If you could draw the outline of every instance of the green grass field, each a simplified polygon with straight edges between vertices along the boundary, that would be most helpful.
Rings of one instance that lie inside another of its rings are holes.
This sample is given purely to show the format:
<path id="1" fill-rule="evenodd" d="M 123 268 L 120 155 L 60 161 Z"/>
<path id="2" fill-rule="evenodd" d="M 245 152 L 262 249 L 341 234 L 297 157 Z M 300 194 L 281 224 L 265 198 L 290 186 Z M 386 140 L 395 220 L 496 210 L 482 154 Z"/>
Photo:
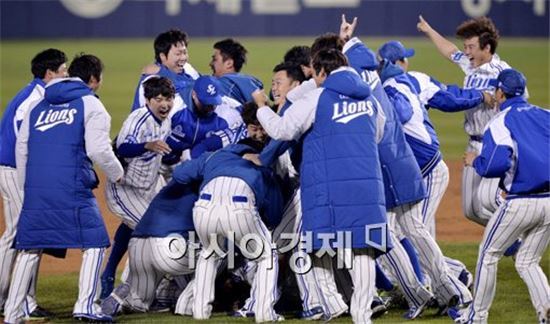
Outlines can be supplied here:
<path id="1" fill-rule="evenodd" d="M 116 134 L 129 111 L 142 66 L 153 61 L 152 40 L 87 40 L 10 41 L 0 41 L 0 108 L 3 113 L 7 103 L 31 78 L 29 61 L 38 51 L 50 47 L 62 49 L 71 57 L 78 52 L 96 53 L 104 62 L 106 67 L 103 86 L 98 93 L 113 118 L 112 135 Z M 549 41 L 542 39 L 502 39 L 497 52 L 510 64 L 527 75 L 531 103 L 549 108 Z M 491 323 L 534 323 L 536 319 L 526 288 L 514 269 L 513 261 L 506 257 L 500 264 L 496 299 L 491 310 Z M 310 44 L 314 38 L 279 38 L 265 39 L 243 38 L 242 42 L 249 51 L 248 63 L 242 71 L 262 78 L 266 88 L 270 87 L 272 67 L 280 61 L 286 49 L 294 45 Z M 71 309 L 77 294 L 77 274 L 42 276 L 39 281 L 38 298 L 43 306 L 59 315 L 52 322 L 71 322 Z M 463 74 L 456 66 L 441 57 L 427 40 L 420 38 L 403 39 L 405 45 L 416 49 L 416 56 L 411 59 L 411 69 L 425 72 L 446 83 L 462 84 Z M 466 140 L 462 127 L 463 114 L 445 114 L 434 111 L 430 113 L 439 134 L 442 149 L 447 159 L 459 159 L 462 155 Z M 209 73 L 208 63 L 211 55 L 211 46 L 216 39 L 192 39 L 190 45 L 190 61 L 201 73 Z M 463 261 L 470 269 L 474 269 L 477 256 L 477 244 L 443 244 L 444 253 Z M 120 317 L 119 322 L 155 322 L 160 323 L 190 321 L 190 319 L 163 314 L 135 315 Z M 386 323 L 400 323 L 402 310 L 396 310 L 375 322 Z M 445 317 L 437 318 L 432 317 L 433 310 L 428 310 L 419 323 L 448 323 L 449 319 Z M 235 320 L 218 313 L 211 322 L 221 323 L 232 322 L 250 322 L 250 320 Z M 377 48 L 385 39 L 365 38 L 371 48 Z M 548 251 L 541 262 L 547 275 L 550 268 L 550 259 Z M 334 322 L 351 322 L 348 317 Z"/>
<path id="2" fill-rule="evenodd" d="M 35 54 L 41 50 L 50 47 L 58 48 L 64 51 L 71 57 L 80 52 L 92 53 L 100 57 L 106 66 L 103 85 L 98 94 L 113 117 L 112 134 L 116 134 L 129 111 L 142 67 L 154 60 L 152 40 L 129 40 L 123 39 L 101 40 L 72 40 L 24 41 L 1 41 L 0 46 L 0 109 L 4 109 L 9 100 L 32 78 L 30 71 L 30 61 Z M 542 39 L 502 39 L 497 52 L 512 66 L 520 70 L 526 75 L 532 103 L 549 108 L 549 41 Z M 249 52 L 248 63 L 242 71 L 257 76 L 263 81 L 266 88 L 270 88 L 272 68 L 281 61 L 285 51 L 293 45 L 310 45 L 313 38 L 244 38 L 240 39 Z M 415 48 L 416 56 L 411 59 L 411 69 L 425 72 L 445 83 L 463 84 L 463 74 L 460 69 L 439 55 L 433 45 L 425 38 L 411 38 L 402 40 L 406 46 Z M 439 135 L 444 155 L 448 158 L 455 159 L 461 157 L 466 140 L 462 127 L 463 113 L 447 114 L 434 111 L 430 113 Z M 192 39 L 189 45 L 190 61 L 196 69 L 203 73 L 211 73 L 208 65 L 212 51 L 211 45 L 218 39 Z M 371 48 L 376 49 L 387 39 L 373 38 L 363 38 Z"/>
<path id="3" fill-rule="evenodd" d="M 499 265 L 498 278 L 496 296 L 490 312 L 490 323 L 534 323 L 538 320 L 529 298 L 527 289 L 515 270 L 512 258 L 503 258 Z M 59 315 L 52 321 L 58 323 L 68 323 L 72 320 L 71 316 L 72 306 L 77 295 L 77 274 L 42 277 L 39 279 L 38 298 L 43 306 Z M 187 317 L 175 316 L 168 313 L 158 313 L 156 314 L 140 314 L 124 315 L 117 318 L 117 322 L 130 323 L 152 323 L 200 322 Z M 477 257 L 477 244 L 453 244 L 442 244 L 442 248 L 445 254 L 451 257 L 459 259 L 465 263 L 469 269 L 474 269 Z M 414 323 L 427 323 L 434 324 L 451 322 L 448 317 L 434 317 L 435 309 L 429 309 Z M 400 317 L 405 310 L 395 309 L 374 322 L 378 323 L 407 323 Z M 235 319 L 222 314 L 215 314 L 210 322 L 217 323 L 250 323 L 251 319 Z M 550 267 L 550 257 L 547 252 L 541 263 L 547 274 Z M 293 314 L 284 314 L 288 322 L 295 323 L 305 323 L 292 318 Z M 332 321 L 336 323 L 344 323 L 351 322 L 350 316 Z"/>

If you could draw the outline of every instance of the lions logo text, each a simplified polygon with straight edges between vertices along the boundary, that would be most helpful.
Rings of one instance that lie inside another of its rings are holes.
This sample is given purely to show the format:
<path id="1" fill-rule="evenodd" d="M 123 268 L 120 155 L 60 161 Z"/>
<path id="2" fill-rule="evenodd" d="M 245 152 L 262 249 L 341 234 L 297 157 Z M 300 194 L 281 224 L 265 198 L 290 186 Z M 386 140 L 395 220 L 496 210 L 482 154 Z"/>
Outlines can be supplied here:
<path id="1" fill-rule="evenodd" d="M 337 121 L 335 122 L 346 124 L 350 121 L 356 118 L 365 115 L 373 116 L 374 112 L 374 108 L 372 102 L 368 101 L 364 101 L 354 102 L 349 103 L 346 101 L 342 101 L 344 102 L 334 103 L 333 108 L 334 108 L 333 113 L 332 120 Z"/>
<path id="2" fill-rule="evenodd" d="M 60 124 L 72 124 L 74 120 L 74 116 L 77 112 L 77 110 L 73 108 L 69 109 L 55 110 L 51 109 L 47 111 L 42 111 L 39 116 L 34 126 L 38 130 L 43 132 L 56 126 Z"/>

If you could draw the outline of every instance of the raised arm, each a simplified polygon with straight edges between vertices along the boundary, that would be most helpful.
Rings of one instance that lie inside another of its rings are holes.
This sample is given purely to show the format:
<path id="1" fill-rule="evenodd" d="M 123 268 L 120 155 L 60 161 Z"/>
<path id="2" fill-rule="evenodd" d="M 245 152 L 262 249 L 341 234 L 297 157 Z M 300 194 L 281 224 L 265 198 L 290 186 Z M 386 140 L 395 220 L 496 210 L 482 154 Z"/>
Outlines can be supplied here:
<path id="1" fill-rule="evenodd" d="M 427 35 L 434 44 L 440 53 L 447 59 L 451 60 L 451 55 L 458 51 L 459 51 L 458 47 L 453 43 L 441 35 L 429 25 L 427 21 L 419 14 L 419 21 L 417 24 L 417 29 Z"/>

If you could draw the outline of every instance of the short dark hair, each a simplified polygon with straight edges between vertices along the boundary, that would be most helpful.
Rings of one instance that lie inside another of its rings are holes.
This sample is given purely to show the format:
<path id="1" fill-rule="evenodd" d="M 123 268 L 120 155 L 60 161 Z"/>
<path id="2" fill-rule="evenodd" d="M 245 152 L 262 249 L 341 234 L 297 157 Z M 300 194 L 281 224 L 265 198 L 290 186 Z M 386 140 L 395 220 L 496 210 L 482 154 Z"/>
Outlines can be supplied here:
<path id="1" fill-rule="evenodd" d="M 219 50 L 222 57 L 224 61 L 228 59 L 232 59 L 234 68 L 236 72 L 240 72 L 242 66 L 246 63 L 246 59 L 247 51 L 243 45 L 231 38 L 229 38 L 216 42 L 213 46 L 213 48 Z"/>
<path id="2" fill-rule="evenodd" d="M 337 34 L 333 33 L 325 33 L 315 39 L 313 44 L 311 47 L 311 55 L 312 57 L 322 50 L 331 49 L 335 49 L 339 51 L 343 51 L 344 41 Z"/>
<path id="3" fill-rule="evenodd" d="M 274 67 L 273 72 L 276 73 L 281 71 L 285 71 L 286 72 L 288 77 L 294 81 L 299 81 L 297 82 L 302 83 L 306 78 L 300 66 L 293 62 L 284 62 L 279 64 Z"/>
<path id="4" fill-rule="evenodd" d="M 143 83 L 144 93 L 144 97 L 147 99 L 151 99 L 161 95 L 167 98 L 175 98 L 175 88 L 173 82 L 169 79 L 165 77 L 151 77 Z"/>
<path id="5" fill-rule="evenodd" d="M 87 84 L 90 82 L 92 75 L 98 82 L 101 81 L 101 76 L 104 66 L 100 59 L 96 56 L 89 54 L 80 53 L 75 56 L 69 67 L 68 72 L 70 77 L 78 77 Z"/>
<path id="6" fill-rule="evenodd" d="M 42 79 L 45 77 L 47 70 L 57 71 L 62 64 L 67 62 L 67 59 L 65 53 L 57 49 L 49 48 L 39 53 L 32 59 L 31 64 L 31 71 L 34 77 Z"/>
<path id="7" fill-rule="evenodd" d="M 294 46 L 285 53 L 284 58 L 284 62 L 289 62 L 301 66 L 299 65 L 309 66 L 311 62 L 311 48 L 308 46 Z"/>
<path id="8" fill-rule="evenodd" d="M 332 49 L 326 49 L 322 50 L 315 55 L 312 60 L 312 66 L 316 72 L 316 73 L 320 73 L 323 68 L 327 75 L 333 71 L 343 66 L 348 66 L 348 62 L 344 54 L 340 50 Z"/>
<path id="9" fill-rule="evenodd" d="M 498 45 L 499 37 L 499 32 L 491 19 L 487 17 L 480 17 L 472 19 L 466 21 L 457 27 L 456 36 L 462 39 L 469 39 L 476 36 L 479 38 L 479 44 L 481 49 L 487 48 L 485 47 L 488 45 L 492 46 L 490 48 L 491 54 L 494 54 Z"/>
<path id="10" fill-rule="evenodd" d="M 246 125 L 260 125 L 260 123 L 256 115 L 258 108 L 257 104 L 253 101 L 248 101 L 250 102 L 246 102 L 243 106 L 243 109 L 241 114 L 243 121 Z"/>
<path id="11" fill-rule="evenodd" d="M 178 29 L 171 29 L 167 31 L 160 34 L 155 38 L 154 43 L 155 58 L 156 62 L 161 63 L 160 56 L 161 53 L 167 56 L 172 46 L 172 45 L 176 45 L 179 43 L 184 43 L 186 47 L 188 44 L 188 35 L 184 32 Z"/>

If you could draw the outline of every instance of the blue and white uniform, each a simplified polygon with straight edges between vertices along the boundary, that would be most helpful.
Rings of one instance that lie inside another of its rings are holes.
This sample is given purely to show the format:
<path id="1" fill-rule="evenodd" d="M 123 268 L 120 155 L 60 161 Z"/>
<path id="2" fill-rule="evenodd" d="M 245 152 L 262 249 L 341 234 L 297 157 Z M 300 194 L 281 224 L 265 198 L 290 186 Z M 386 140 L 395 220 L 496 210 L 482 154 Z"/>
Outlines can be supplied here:
<path id="1" fill-rule="evenodd" d="M 423 201 L 426 196 L 426 190 L 420 168 L 407 141 L 396 111 L 392 103 L 384 91 L 381 80 L 375 71 L 378 67 L 378 62 L 373 52 L 369 49 L 357 38 L 353 38 L 345 45 L 344 50 L 349 59 L 350 63 L 357 71 L 361 71 L 362 78 L 370 85 L 374 95 L 378 100 L 386 113 L 386 122 L 383 137 L 378 147 L 384 182 L 388 222 L 391 230 L 390 235 L 398 241 L 404 242 L 404 237 L 411 240 L 417 250 L 422 267 L 434 280 L 432 284 L 432 290 L 441 303 L 445 304 L 455 295 L 464 292 L 466 300 L 471 297 L 464 286 L 451 276 L 445 264 L 446 260 L 435 240 L 429 233 L 427 227 L 422 221 L 422 209 Z M 402 244 L 394 244 L 394 248 L 385 255 L 378 259 L 386 264 L 392 275 L 399 283 L 411 307 L 410 311 L 406 316 L 411 319 L 420 314 L 429 296 L 421 287 L 410 264 L 409 259 L 403 250 Z"/>
<path id="2" fill-rule="evenodd" d="M 494 179 L 483 179 L 477 174 L 473 168 L 469 166 L 465 166 L 463 171 L 462 180 L 462 208 L 467 218 L 480 224 L 485 225 L 498 207 L 502 200 L 498 186 L 498 182 Z M 487 91 L 494 95 L 494 87 L 489 85 L 489 79 L 495 79 L 502 70 L 510 68 L 511 67 L 496 54 L 493 54 L 491 61 L 478 67 L 472 67 L 470 60 L 462 51 L 457 51 L 451 55 L 450 59 L 461 68 L 465 74 L 464 83 L 463 82 L 464 89 L 475 89 L 483 91 Z M 469 141 L 465 151 L 470 152 L 480 152 L 482 148 L 481 142 L 484 129 L 489 121 L 498 113 L 498 110 L 488 106 L 481 102 L 477 107 L 465 111 L 464 130 L 469 137 Z"/>
<path id="3" fill-rule="evenodd" d="M 244 104 L 247 102 L 254 100 L 251 95 L 255 90 L 259 89 L 263 89 L 263 83 L 258 79 L 250 75 L 239 73 L 227 73 L 217 79 L 221 83 L 222 92 L 223 94 L 238 101 L 239 103 Z"/>
<path id="4" fill-rule="evenodd" d="M 384 89 L 394 106 L 397 116 L 402 124 L 406 139 L 412 150 L 422 173 L 427 191 L 427 198 L 423 201 L 422 214 L 422 219 L 431 234 L 435 239 L 435 214 L 449 181 L 449 173 L 446 165 L 442 158 L 436 133 L 427 113 L 426 109 L 420 100 L 417 92 L 409 78 L 399 66 L 390 62 L 386 61 L 381 72 L 381 77 Z"/>
<path id="5" fill-rule="evenodd" d="M 257 322 L 276 321 L 279 317 L 273 308 L 277 299 L 277 254 L 273 248 L 271 235 L 266 225 L 273 227 L 280 221 L 282 209 L 282 196 L 270 169 L 266 167 L 258 167 L 249 161 L 242 159 L 242 154 L 256 152 L 247 145 L 235 144 L 212 153 L 205 153 L 200 158 L 183 163 L 174 170 L 173 178 L 176 182 L 187 185 L 197 181 L 201 182 L 199 198 L 193 210 L 193 219 L 196 231 L 203 248 L 198 259 L 194 282 L 192 315 L 196 319 L 206 319 L 210 317 L 214 298 L 214 283 L 219 263 L 225 256 L 224 239 L 229 238 L 240 246 L 241 252 L 257 250 L 259 243 L 263 248 L 254 260 L 257 264 L 257 271 L 251 290 L 257 290 L 256 295 L 259 301 L 252 307 Z M 249 241 L 250 249 L 241 245 L 246 234 L 254 236 L 255 240 Z M 191 302 L 178 301 L 178 304 L 187 304 Z M 259 215 L 264 215 L 265 223 Z M 217 250 L 224 251 L 221 256 Z M 230 232 L 235 233 L 232 238 Z"/>
<path id="6" fill-rule="evenodd" d="M 175 162 L 174 158 L 183 154 L 182 159 L 196 158 L 205 152 L 211 152 L 221 148 L 234 141 L 238 136 L 242 136 L 242 131 L 238 131 L 243 122 L 240 113 L 241 104 L 231 98 L 224 96 L 220 105 L 216 106 L 215 110 L 207 116 L 201 117 L 195 112 L 194 103 L 173 115 L 171 119 L 172 129 L 170 136 L 167 138 L 167 142 L 173 151 L 164 161 Z"/>
<path id="7" fill-rule="evenodd" d="M 151 201 L 158 192 L 164 183 L 159 174 L 161 163 L 162 155 L 145 149 L 145 143 L 160 140 L 165 141 L 170 134 L 171 124 L 170 119 L 160 120 L 156 118 L 147 106 L 133 111 L 124 122 L 118 135 L 116 145 L 119 156 L 123 157 L 126 163 L 125 170 L 125 176 L 120 183 L 108 182 L 105 192 L 109 209 L 133 230 L 148 207 Z"/>
<path id="8" fill-rule="evenodd" d="M 14 274 L 5 310 L 5 322 L 18 323 L 23 315 L 21 306 L 27 292 L 31 277 L 39 263 L 39 254 L 42 249 L 50 248 L 55 249 L 76 248 L 84 251 L 79 283 L 79 294 L 73 310 L 73 315 L 90 319 L 108 319 L 101 314 L 99 306 L 94 303 L 98 293 L 99 275 L 105 248 L 109 246 L 109 238 L 92 189 L 96 188 L 99 182 L 91 161 L 100 165 L 109 180 L 115 181 L 123 176 L 123 169 L 112 150 L 109 137 L 111 119 L 105 108 L 89 87 L 78 78 L 65 78 L 52 81 L 46 87 L 44 100 L 31 110 L 23 120 L 16 146 L 16 159 L 19 182 L 24 188 L 25 196 L 16 234 L 15 247 L 23 251 L 18 255 L 14 269 Z"/>
<path id="9" fill-rule="evenodd" d="M 466 286 L 456 278 L 458 273 L 453 276 L 446 264 L 453 260 L 445 259 L 435 241 L 435 213 L 449 182 L 449 171 L 440 154 L 438 138 L 430 121 L 426 110 L 420 101 L 412 83 L 402 69 L 398 66 L 386 61 L 381 72 L 381 77 L 383 81 L 384 89 L 393 103 L 397 116 L 402 124 L 406 139 L 410 146 L 420 168 L 427 191 L 427 196 L 419 205 L 412 208 L 406 205 L 398 207 L 398 221 L 401 213 L 409 209 L 414 218 L 421 219 L 433 240 L 419 237 L 420 231 L 410 229 L 415 226 L 411 223 L 402 227 L 408 237 L 413 241 L 420 254 L 420 258 L 423 268 L 427 271 L 432 282 L 433 289 L 441 304 L 447 304 L 454 295 L 458 296 L 460 304 L 467 304 L 471 299 L 471 295 Z"/>
<path id="10" fill-rule="evenodd" d="M 156 63 L 160 70 L 155 74 L 142 74 L 135 92 L 134 99 L 131 109 L 134 110 L 145 106 L 146 102 L 144 91 L 143 83 L 152 77 L 159 76 L 165 77 L 171 80 L 175 87 L 176 91 L 173 108 L 170 113 L 170 117 L 178 111 L 187 107 L 191 101 L 191 90 L 193 87 L 194 82 L 200 75 L 188 62 L 184 66 L 184 72 L 177 74 L 170 70 L 166 66 Z"/>
<path id="11" fill-rule="evenodd" d="M 383 135 L 384 115 L 377 101 L 370 94 L 370 88 L 352 68 L 342 67 L 330 73 L 321 88 L 311 91 L 303 98 L 293 103 L 282 117 L 265 107 L 260 108 L 257 115 L 260 122 L 271 138 L 286 140 L 297 139 L 305 133 L 303 157 L 300 177 L 303 219 L 302 232 L 312 238 L 312 250 L 319 250 L 322 246 L 321 236 L 342 230 L 351 231 L 351 249 L 353 268 L 350 272 L 354 285 L 354 291 L 351 300 L 351 314 L 354 322 L 371 323 L 371 312 L 370 307 L 374 293 L 374 252 L 372 248 L 391 249 L 391 242 L 382 239 L 387 233 L 382 179 L 376 145 Z M 313 269 L 325 297 L 342 300 L 342 296 L 336 292 L 331 256 L 324 252 L 321 257 L 313 256 Z M 368 225 L 379 226 L 376 234 L 364 229 Z M 362 165 L 372 165 L 373 168 L 356 168 Z M 356 151 L 354 158 L 350 158 L 350 152 Z M 369 240 L 365 239 L 368 232 Z M 368 218 L 360 216 L 367 214 Z"/>
<path id="12" fill-rule="evenodd" d="M 127 283 L 123 283 L 102 304 L 103 311 L 109 314 L 115 315 L 121 305 L 138 312 L 147 312 L 156 297 L 157 289 L 161 281 L 166 275 L 175 276 L 177 283 L 188 280 L 187 276 L 194 271 L 194 265 L 200 251 L 197 244 L 189 241 L 190 232 L 194 231 L 192 208 L 198 197 L 193 186 L 182 185 L 172 180 L 164 187 L 160 191 L 151 202 L 135 229 L 128 247 L 129 259 L 129 270 Z"/>
<path id="13" fill-rule="evenodd" d="M 550 240 L 550 111 L 530 104 L 524 99 L 518 96 L 507 100 L 501 104 L 502 111 L 490 122 L 483 136 L 483 147 L 481 153 L 473 162 L 473 166 L 478 174 L 483 177 L 494 178 L 500 182 L 501 188 L 507 192 L 506 200 L 489 220 L 480 246 L 476 272 L 474 301 L 462 318 L 462 322 L 475 323 L 487 323 L 489 310 L 495 293 L 498 260 L 512 243 L 521 236 L 525 236 L 515 258 L 516 269 L 528 288 L 532 303 L 539 316 L 540 323 L 547 323 L 550 310 L 550 289 L 547 277 L 539 264 Z"/>
<path id="14" fill-rule="evenodd" d="M 17 224 L 23 200 L 23 191 L 19 185 L 17 179 L 15 152 L 15 146 L 20 127 L 24 117 L 32 107 L 44 98 L 44 90 L 45 84 L 41 79 L 35 78 L 15 96 L 5 109 L 0 126 L 0 188 L 3 201 L 4 211 L 5 229 L 0 241 L 0 286 L 0 308 L 3 308 L 7 298 L 13 264 L 16 256 L 16 251 L 13 247 Z M 36 281 L 34 278 L 26 301 L 25 308 L 26 313 L 32 312 L 37 305 L 35 299 L 36 285 Z"/>

